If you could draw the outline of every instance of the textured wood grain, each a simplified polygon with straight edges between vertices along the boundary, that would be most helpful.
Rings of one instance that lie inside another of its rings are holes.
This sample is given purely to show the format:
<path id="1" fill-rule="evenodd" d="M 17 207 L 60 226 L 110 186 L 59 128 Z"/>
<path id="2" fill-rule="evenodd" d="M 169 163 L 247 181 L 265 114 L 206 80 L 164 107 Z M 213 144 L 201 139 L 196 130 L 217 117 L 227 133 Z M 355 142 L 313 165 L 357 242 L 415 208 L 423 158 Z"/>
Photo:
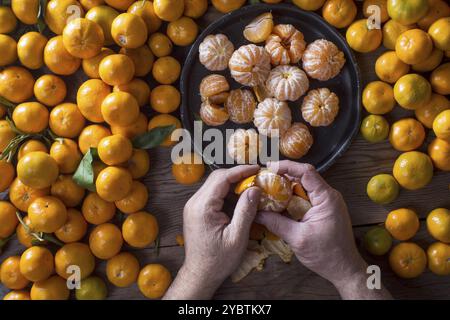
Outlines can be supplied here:
<path id="1" fill-rule="evenodd" d="M 414 191 L 402 190 L 399 199 L 391 205 L 383 207 L 372 203 L 366 195 L 365 188 L 368 181 L 375 174 L 391 172 L 394 161 L 400 153 L 392 149 L 388 142 L 377 144 L 370 144 L 358 137 L 347 152 L 324 175 L 327 181 L 342 193 L 348 205 L 358 244 L 367 229 L 364 225 L 382 223 L 390 210 L 401 207 L 413 207 L 423 218 L 434 207 L 450 207 L 450 173 L 437 172 L 431 184 L 422 190 Z M 176 183 L 171 174 L 170 150 L 165 148 L 150 150 L 151 164 L 150 174 L 144 179 L 150 194 L 147 210 L 155 215 L 160 223 L 161 235 L 161 246 L 160 255 L 156 256 L 154 249 L 134 251 L 138 256 L 142 264 L 156 262 L 166 265 L 174 276 L 183 262 L 184 250 L 176 245 L 175 236 L 182 232 L 182 213 L 184 205 L 202 183 L 191 186 L 183 186 Z M 309 271 L 296 261 L 286 265 L 273 257 L 267 263 L 264 272 L 254 272 L 240 283 L 234 285 L 229 281 L 225 282 L 216 294 L 216 299 L 338 299 L 338 294 L 330 283 Z M 362 251 L 363 255 L 370 264 L 380 265 L 383 273 L 383 281 L 396 298 L 414 299 L 421 298 L 447 298 L 450 294 L 450 284 L 447 278 L 435 276 L 428 271 L 418 279 L 410 280 L 402 280 L 393 275 L 387 264 L 387 257 L 376 258 L 369 256 Z M 384 49 L 371 54 L 357 55 L 362 74 L 363 85 L 376 79 L 373 69 L 375 60 Z M 115 289 L 110 287 L 110 299 L 141 299 L 142 296 L 136 286 L 124 289 Z M 10 255 L 22 253 L 23 248 L 14 240 L 0 256 L 0 262 Z M 77 85 L 84 79 L 79 76 L 75 78 L 66 78 L 69 88 L 69 97 L 75 97 Z M 220 16 L 214 9 L 209 9 L 208 13 L 199 22 L 201 28 Z M 423 227 L 415 239 L 425 248 L 432 240 Z M 394 112 L 387 117 L 391 123 L 397 119 L 412 114 L 397 107 Z M 104 276 L 104 263 L 99 263 L 98 273 Z M 181 60 L 186 50 L 177 50 L 176 54 Z M 0 284 L 0 296 L 8 291 Z"/>

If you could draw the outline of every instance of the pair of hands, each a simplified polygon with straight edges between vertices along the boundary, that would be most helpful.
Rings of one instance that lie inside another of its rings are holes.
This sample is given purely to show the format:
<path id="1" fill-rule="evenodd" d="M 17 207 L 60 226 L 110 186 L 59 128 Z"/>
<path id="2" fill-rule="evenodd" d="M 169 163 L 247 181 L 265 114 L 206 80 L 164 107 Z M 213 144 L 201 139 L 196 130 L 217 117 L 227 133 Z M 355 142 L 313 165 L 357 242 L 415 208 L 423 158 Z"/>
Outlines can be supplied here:
<path id="1" fill-rule="evenodd" d="M 239 266 L 248 244 L 250 227 L 254 221 L 264 225 L 271 231 L 286 241 L 304 266 L 333 283 L 343 298 L 375 298 L 372 293 L 358 287 L 365 287 L 366 264 L 356 249 L 349 216 L 345 203 L 340 193 L 329 186 L 311 165 L 285 161 L 267 164 L 269 169 L 279 174 L 283 174 L 301 183 L 308 194 L 312 206 L 300 223 L 278 213 L 266 212 L 256 212 L 262 191 L 256 187 L 248 188 L 240 197 L 231 220 L 222 210 L 224 200 L 230 189 L 231 185 L 257 173 L 261 167 L 256 165 L 238 166 L 231 169 L 214 171 L 199 190 L 187 203 L 184 210 L 184 232 L 186 256 L 185 261 L 176 278 L 166 294 L 164 299 L 210 299 L 221 284 Z M 362 291 L 355 296 L 355 291 Z"/>

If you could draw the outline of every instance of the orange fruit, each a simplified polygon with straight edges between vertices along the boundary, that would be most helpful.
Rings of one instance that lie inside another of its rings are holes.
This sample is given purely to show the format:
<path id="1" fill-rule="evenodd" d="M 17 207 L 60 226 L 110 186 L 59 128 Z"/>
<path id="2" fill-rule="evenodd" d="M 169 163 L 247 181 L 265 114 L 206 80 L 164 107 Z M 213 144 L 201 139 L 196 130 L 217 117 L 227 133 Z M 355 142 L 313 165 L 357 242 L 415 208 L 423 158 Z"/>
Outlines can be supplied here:
<path id="1" fill-rule="evenodd" d="M 4 160 L 0 160 L 0 175 L 2 176 L 2 180 L 0 182 L 0 192 L 4 192 L 7 188 L 8 189 L 14 179 L 15 175 L 15 169 L 13 165 L 9 162 L 3 159 Z"/>
<path id="2" fill-rule="evenodd" d="M 180 18 L 183 14 L 184 10 L 184 0 L 154 0 L 153 5 L 155 14 L 162 20 L 171 22 L 176 20 Z"/>
<path id="3" fill-rule="evenodd" d="M 15 66 L 7 67 L 0 71 L 0 96 L 14 103 L 21 103 L 29 99 L 33 96 L 33 87 L 35 82 L 33 77 L 31 73 L 26 69 L 21 67 Z"/>
<path id="4" fill-rule="evenodd" d="M 402 107 L 409 110 L 415 110 L 424 106 L 430 101 L 431 97 L 431 86 L 429 82 L 423 77 L 417 74 L 408 74 L 403 76 L 395 83 L 394 90 L 394 97 L 398 104 Z"/>
<path id="5" fill-rule="evenodd" d="M 130 245 L 137 248 L 144 248 L 154 242 L 158 236 L 159 230 L 158 224 L 156 218 L 152 215 L 143 211 L 142 211 L 128 215 L 124 222 L 122 226 L 122 232 L 124 240 Z"/>
<path id="6" fill-rule="evenodd" d="M 387 8 L 389 16 L 394 20 L 404 25 L 412 24 L 417 22 L 423 17 L 427 14 L 429 7 L 428 0 L 388 0 L 387 4 Z"/>
<path id="7" fill-rule="evenodd" d="M 426 222 L 428 231 L 432 237 L 439 241 L 446 243 L 450 243 L 450 210 L 443 208 L 437 208 L 428 214 Z"/>
<path id="8" fill-rule="evenodd" d="M 128 126 L 123 127 L 121 126 L 113 126 L 112 125 L 111 130 L 114 135 L 119 134 L 131 140 L 137 136 L 138 136 L 147 132 L 148 122 L 147 118 L 143 113 L 139 113 L 139 119 L 132 124 Z"/>
<path id="9" fill-rule="evenodd" d="M 13 234 L 16 227 L 18 223 L 18 220 L 16 216 L 16 209 L 11 203 L 4 201 L 0 201 L 0 220 L 2 221 L 2 225 L 0 227 L 0 239 L 3 239 L 8 237 Z"/>
<path id="10" fill-rule="evenodd" d="M 406 189 L 411 190 L 416 190 L 425 187 L 431 180 L 433 176 L 433 165 L 429 156 L 423 153 L 415 151 L 412 151 L 401 154 L 394 163 L 393 174 L 400 185 Z"/>
<path id="11" fill-rule="evenodd" d="M 0 22 L 1 20 L 0 27 L 0 33 L 2 34 L 6 34 L 11 32 L 14 31 L 17 25 L 17 19 L 14 13 L 10 7 L 5 6 L 1 6 L 0 9 Z"/>
<path id="12" fill-rule="evenodd" d="M 450 142 L 442 139 L 436 138 L 429 144 L 428 149 L 428 153 L 433 162 L 434 165 L 437 169 L 445 171 L 450 171 Z"/>
<path id="13" fill-rule="evenodd" d="M 389 138 L 391 144 L 396 150 L 401 151 L 411 151 L 416 149 L 420 147 L 423 143 L 426 137 L 425 130 L 422 124 L 418 121 L 412 118 L 406 118 L 398 121 L 392 124 Z"/>
<path id="14" fill-rule="evenodd" d="M 3 54 L 0 58 L 0 66 L 5 66 L 11 64 L 13 64 L 17 59 L 17 44 L 15 40 L 11 37 L 7 35 L 0 34 L 0 50 L 1 50 Z"/>
<path id="15" fill-rule="evenodd" d="M 108 95 L 103 101 L 101 105 L 101 110 L 103 117 L 106 122 L 112 126 L 126 126 L 130 125 L 139 119 L 140 109 L 137 101 L 130 93 L 121 91 L 119 92 L 114 92 Z"/>
<path id="16" fill-rule="evenodd" d="M 106 267 L 106 274 L 108 279 L 111 283 L 117 287 L 128 287 L 137 281 L 140 269 L 139 261 L 132 253 L 126 252 L 122 252 L 108 260 Z"/>
<path id="17" fill-rule="evenodd" d="M 22 143 L 17 153 L 17 160 L 19 160 L 25 156 L 26 154 L 37 151 L 41 151 L 47 153 L 48 153 L 48 151 L 47 147 L 44 143 L 39 140 L 34 139 L 30 139 Z"/>
<path id="18" fill-rule="evenodd" d="M 383 39 L 383 46 L 388 49 L 391 50 L 395 50 L 396 42 L 399 36 L 406 31 L 415 28 L 415 25 L 409 25 L 407 26 L 403 25 L 396 21 L 391 19 L 384 24 L 382 29 Z"/>
<path id="19" fill-rule="evenodd" d="M 136 48 L 121 48 L 120 53 L 126 55 L 131 58 L 135 66 L 135 76 L 139 77 L 143 77 L 147 75 L 151 71 L 153 66 L 154 58 L 153 54 L 148 46 L 145 43 L 143 46 Z"/>
<path id="20" fill-rule="evenodd" d="M 18 57 L 22 65 L 30 69 L 37 69 L 41 68 L 44 64 L 44 49 L 47 43 L 48 39 L 43 35 L 37 32 L 28 32 L 21 36 L 17 44 L 17 49 Z"/>
<path id="21" fill-rule="evenodd" d="M 85 119 L 77 105 L 72 103 L 64 103 L 54 107 L 50 113 L 49 126 L 53 133 L 60 137 L 69 138 L 76 138 L 81 132 L 85 126 L 86 119 Z"/>
<path id="22" fill-rule="evenodd" d="M 357 8 L 353 0 L 327 0 L 323 6 L 322 11 L 323 18 L 331 25 L 337 28 L 344 28 L 349 26 L 354 20 L 356 16 L 357 12 Z"/>
<path id="23" fill-rule="evenodd" d="M 12 183 L 10 187 L 9 196 L 11 202 L 15 207 L 21 211 L 26 212 L 28 211 L 28 208 L 31 203 L 38 198 L 49 195 L 50 193 L 50 188 L 38 189 L 34 189 L 26 185 L 20 180 L 17 177 Z"/>
<path id="24" fill-rule="evenodd" d="M 16 133 L 15 132 L 11 127 L 7 120 L 0 120 L 0 150 L 2 153 L 4 149 L 8 146 L 12 139 L 16 137 Z"/>
<path id="25" fill-rule="evenodd" d="M 16 301 L 23 300 L 31 300 L 30 293 L 26 291 L 11 291 L 3 297 L 3 300 L 18 300 Z"/>
<path id="26" fill-rule="evenodd" d="M 17 167 L 17 177 L 26 185 L 32 188 L 37 189 L 41 189 L 49 187 L 55 182 L 59 174 L 59 170 L 57 162 L 49 155 L 41 151 L 29 153 L 19 160 Z"/>
<path id="27" fill-rule="evenodd" d="M 138 286 L 140 290 L 143 295 L 150 299 L 154 299 L 161 298 L 165 293 L 169 287 L 172 281 L 171 273 L 163 266 L 159 264 L 150 264 L 144 267 L 143 267 L 139 274 L 138 279 Z M 213 0 L 213 4 L 216 0 Z"/>
<path id="28" fill-rule="evenodd" d="M 37 79 L 34 85 L 34 94 L 37 100 L 43 104 L 47 106 L 53 107 L 63 102 L 66 96 L 67 92 L 67 88 L 64 80 L 59 77 L 55 75 L 49 74 L 45 74 Z"/>
<path id="29" fill-rule="evenodd" d="M 36 239 L 32 236 L 31 236 L 29 231 L 25 229 L 25 228 L 20 222 L 16 228 L 16 232 L 17 238 L 20 244 L 27 248 L 29 248 L 33 246 L 33 240 Z M 29 228 L 31 228 L 29 218 L 26 216 L 22 218 L 22 219 L 25 225 Z"/>
<path id="30" fill-rule="evenodd" d="M 79 148 L 82 154 L 86 154 L 90 148 L 97 148 L 98 144 L 100 140 L 107 136 L 112 135 L 109 129 L 103 126 L 99 125 L 91 125 L 84 128 L 79 137 L 78 142 Z"/>
<path id="31" fill-rule="evenodd" d="M 404 242 L 397 245 L 392 249 L 389 258 L 389 263 L 392 269 L 397 276 L 408 279 L 417 277 L 422 274 L 425 270 L 427 263 L 427 257 L 423 249 L 416 244 L 408 242 Z"/>
<path id="32" fill-rule="evenodd" d="M 380 22 L 383 23 L 390 19 L 387 10 L 387 0 L 364 0 L 363 5 L 363 15 L 367 18 L 371 17 L 374 14 L 380 14 Z M 376 7 L 376 10 L 372 9 Z"/>
<path id="33" fill-rule="evenodd" d="M 90 8 L 88 12 L 86 13 L 85 18 L 92 21 L 97 23 L 101 28 L 103 32 L 104 38 L 104 44 L 108 46 L 114 44 L 114 40 L 111 34 L 111 27 L 114 20 L 120 13 L 110 6 L 105 5 L 101 5 Z"/>
<path id="34" fill-rule="evenodd" d="M 17 290 L 23 289 L 29 284 L 29 280 L 22 275 L 20 271 L 20 256 L 10 256 L 3 261 L 0 267 L 0 280 L 3 285 L 8 289 Z"/>
<path id="35" fill-rule="evenodd" d="M 31 300 L 69 300 L 70 291 L 67 287 L 66 280 L 56 275 L 55 275 L 47 279 L 35 282 L 32 287 L 30 292 Z"/>
<path id="36" fill-rule="evenodd" d="M 32 246 L 23 252 L 20 259 L 20 273 L 27 279 L 34 282 L 41 281 L 49 278 L 54 270 L 54 259 L 52 254 L 47 248 L 38 246 Z"/>
<path id="37" fill-rule="evenodd" d="M 208 1 L 206 0 L 185 0 L 184 3 L 184 16 L 185 16 L 196 19 L 199 18 L 205 14 L 208 8 Z"/>
<path id="38" fill-rule="evenodd" d="M 378 115 L 385 114 L 389 112 L 394 108 L 395 104 L 393 88 L 389 85 L 381 81 L 375 81 L 368 84 L 363 91 L 363 95 L 362 99 L 363 105 L 369 113 Z"/>
<path id="39" fill-rule="evenodd" d="M 111 92 L 111 88 L 107 84 L 102 81 L 98 79 L 90 79 L 83 83 L 79 88 L 77 94 L 77 102 L 79 110 L 84 117 L 92 122 L 99 123 L 104 122 L 103 116 L 101 112 L 101 105 L 104 100 Z"/>
<path id="40" fill-rule="evenodd" d="M 102 80 L 106 83 L 112 86 L 117 85 L 125 84 L 131 81 L 135 74 L 135 67 L 132 59 L 127 56 L 123 54 L 113 54 L 105 57 L 101 62 L 99 68 L 99 74 Z"/>
<path id="41" fill-rule="evenodd" d="M 85 74 L 90 78 L 96 79 L 100 79 L 99 68 L 99 66 L 101 62 L 106 56 L 111 55 L 115 53 L 112 49 L 104 47 L 101 50 L 97 55 L 91 58 L 82 60 L 82 67 Z"/>
<path id="42" fill-rule="evenodd" d="M 123 13 L 115 18 L 111 26 L 111 34 L 116 44 L 122 47 L 129 48 L 137 48 L 142 46 L 147 40 L 148 35 L 147 26 L 143 19 L 135 14 L 129 13 Z"/>
<path id="43" fill-rule="evenodd" d="M 23 0 L 21 1 L 11 1 L 11 8 L 14 14 L 19 20 L 25 24 L 32 25 L 37 23 L 37 19 L 39 7 L 39 0 Z"/>
<path id="44" fill-rule="evenodd" d="M 135 78 L 128 83 L 122 85 L 114 86 L 113 92 L 126 92 L 131 94 L 137 101 L 139 106 L 142 107 L 148 103 L 150 96 L 150 88 L 148 84 L 143 79 Z"/>
<path id="45" fill-rule="evenodd" d="M 435 120 L 433 122 L 433 130 L 436 136 L 439 138 L 447 141 L 450 142 L 450 110 L 444 110 L 436 116 Z"/>
<path id="46" fill-rule="evenodd" d="M 412 29 L 406 31 L 399 36 L 396 42 L 395 49 L 397 55 L 404 63 L 412 65 L 416 64 L 421 63 L 427 59 L 431 55 L 433 48 L 433 42 L 431 38 L 427 33 L 420 29 Z"/>
<path id="47" fill-rule="evenodd" d="M 85 279 L 94 271 L 95 265 L 95 258 L 91 252 L 89 246 L 83 243 L 75 242 L 76 243 L 67 244 L 62 247 L 56 252 L 55 257 L 55 270 L 58 275 L 64 279 L 68 279 L 72 274 L 67 271 L 69 266 L 75 266 L 79 267 L 80 272 L 79 274 L 81 279 Z"/>
<path id="48" fill-rule="evenodd" d="M 424 61 L 420 63 L 412 65 L 412 69 L 415 71 L 420 72 L 427 72 L 432 71 L 437 68 L 440 64 L 442 60 L 444 55 L 443 51 L 436 48 L 434 48 L 432 52 L 428 58 Z"/>
<path id="49" fill-rule="evenodd" d="M 25 133 L 33 134 L 34 133 L 39 133 L 43 131 L 47 128 L 49 119 L 49 111 L 45 106 L 40 103 L 36 102 L 25 102 L 15 107 L 12 115 L 12 119 L 17 129 Z"/>
<path id="50" fill-rule="evenodd" d="M 381 45 L 382 39 L 382 34 L 381 30 L 377 29 L 370 29 L 368 23 L 367 19 L 363 19 L 355 22 L 351 24 L 346 33 L 346 38 L 348 43 L 353 50 L 364 53 L 370 52 L 375 50 Z"/>
<path id="51" fill-rule="evenodd" d="M 149 122 L 148 125 L 148 129 L 149 131 L 157 127 L 161 127 L 166 126 L 175 125 L 175 129 L 179 129 L 182 127 L 181 124 L 180 120 L 173 116 L 168 114 L 162 114 L 154 116 Z M 174 145 L 177 141 L 171 139 L 171 135 L 170 135 L 166 137 L 166 139 L 159 145 L 166 147 Z"/>
<path id="52" fill-rule="evenodd" d="M 249 41 L 253 43 L 261 43 L 267 40 L 271 34 L 274 27 L 273 17 L 271 12 L 267 12 L 260 15 L 253 19 L 249 24 L 245 26 L 243 33 L 244 37 Z"/>
<path id="53" fill-rule="evenodd" d="M 47 67 L 54 73 L 60 75 L 71 75 L 77 71 L 81 64 L 81 59 L 73 56 L 68 52 L 64 45 L 62 36 L 57 36 L 50 39 L 47 43 L 44 50 L 44 62 Z M 50 1 L 55 3 L 55 0 Z"/>
<path id="54" fill-rule="evenodd" d="M 171 41 L 166 35 L 162 33 L 157 32 L 153 34 L 149 37 L 148 44 L 153 54 L 157 57 L 162 57 L 170 55 L 172 51 L 173 47 L 173 45 Z"/>
<path id="55" fill-rule="evenodd" d="M 147 25 L 147 29 L 149 34 L 153 33 L 159 29 L 162 23 L 161 19 L 156 15 L 154 5 L 152 1 L 146 1 L 144 2 L 140 1 L 136 1 L 129 6 L 127 12 L 138 16 L 142 18 Z"/>
<path id="56" fill-rule="evenodd" d="M 118 10 L 122 11 L 126 11 L 129 6 L 133 3 L 133 0 L 105 0 L 106 4 Z"/>
<path id="57" fill-rule="evenodd" d="M 378 115 L 369 115 L 363 119 L 361 126 L 360 131 L 365 140 L 370 142 L 375 143 L 383 141 L 388 137 L 389 133 L 389 124 L 386 119 L 382 116 Z"/>
<path id="58" fill-rule="evenodd" d="M 379 204 L 388 204 L 394 201 L 398 197 L 399 193 L 399 185 L 393 176 L 388 174 L 380 174 L 371 178 L 367 185 L 366 190 L 367 194 L 372 201 Z"/>
<path id="59" fill-rule="evenodd" d="M 52 196 L 46 196 L 37 199 L 33 201 L 30 205 L 28 209 L 28 216 L 30 220 L 33 229 L 39 232 L 52 233 L 59 229 L 59 228 L 63 226 L 67 219 L 67 210 L 63 202 L 57 198 Z"/>
<path id="60" fill-rule="evenodd" d="M 181 102 L 181 95 L 177 88 L 173 86 L 169 85 L 161 85 L 154 88 L 151 93 L 150 98 L 150 104 L 153 109 L 158 112 L 163 113 L 169 113 L 173 112 L 177 110 Z"/>
<path id="61" fill-rule="evenodd" d="M 416 118 L 424 124 L 427 128 L 432 128 L 434 120 L 438 114 L 445 110 L 450 109 L 450 101 L 442 95 L 436 94 L 433 93 L 429 102 L 420 108 L 415 110 L 415 114 Z"/>
<path id="62" fill-rule="evenodd" d="M 132 184 L 132 177 L 129 171 L 123 168 L 117 167 L 108 167 L 101 171 L 98 176 L 96 180 L 96 187 L 98 195 L 104 200 L 112 202 L 121 200 L 127 196 L 131 190 Z"/>
<path id="63" fill-rule="evenodd" d="M 74 18 L 82 18 L 84 15 L 84 10 L 80 3 L 76 0 L 52 0 L 47 3 L 47 6 L 45 12 L 45 22 L 49 28 L 54 33 L 58 35 L 62 34 L 65 26 Z"/>
<path id="64" fill-rule="evenodd" d="M 141 178 L 145 176 L 149 170 L 150 166 L 150 162 L 148 152 L 145 150 L 138 149 L 134 149 L 133 152 L 131 159 L 128 162 L 127 168 L 130 172 L 132 176 L 133 179 L 137 179 Z"/>
<path id="65" fill-rule="evenodd" d="M 116 212 L 116 208 L 114 203 L 106 201 L 101 198 L 95 193 L 89 193 L 84 200 L 82 207 L 82 213 L 86 221 L 91 224 L 98 225 L 105 223 L 111 220 L 114 216 Z"/>
<path id="66" fill-rule="evenodd" d="M 445 17 L 450 15 L 450 6 L 443 0 L 429 0 L 429 9 L 426 15 L 421 18 L 417 23 L 420 28 L 424 30 L 428 30 L 429 28 L 433 23 L 441 18 Z"/>
<path id="67" fill-rule="evenodd" d="M 205 172 L 205 167 L 203 161 L 201 157 L 195 153 L 191 153 L 189 154 L 185 154 L 182 156 L 178 156 L 172 165 L 172 173 L 176 181 L 181 184 L 189 185 L 194 184 L 200 181 L 203 176 Z"/>
<path id="68" fill-rule="evenodd" d="M 315 11 L 321 8 L 325 2 L 327 0 L 293 0 L 293 3 L 298 7 L 304 10 L 309 11 Z"/>
<path id="69" fill-rule="evenodd" d="M 75 209 L 67 209 L 68 217 L 64 225 L 55 232 L 55 236 L 61 241 L 65 243 L 73 243 L 79 241 L 86 235 L 87 229 L 87 222 L 79 211 Z"/>
<path id="70" fill-rule="evenodd" d="M 434 92 L 435 92 L 442 95 L 449 95 L 450 93 L 450 63 L 444 63 L 433 71 L 430 77 L 431 86 L 432 86 Z M 0 78 L 1 80 L 1 75 Z"/>
<path id="71" fill-rule="evenodd" d="M 436 274 L 446 276 L 450 275 L 450 245 L 439 242 L 436 242 L 429 246 L 427 250 L 428 266 L 431 271 Z"/>
<path id="72" fill-rule="evenodd" d="M 174 83 L 179 78 L 181 71 L 181 66 L 179 62 L 174 58 L 170 56 L 165 56 L 167 57 L 162 57 L 157 59 L 154 63 L 152 71 L 152 74 L 155 80 L 161 84 L 166 84 L 166 85 Z"/>
<path id="73" fill-rule="evenodd" d="M 445 17 L 438 20 L 431 25 L 428 32 L 432 39 L 436 48 L 440 49 L 445 51 L 450 50 L 450 17 Z"/>
<path id="74" fill-rule="evenodd" d="M 131 214 L 137 212 L 141 210 L 146 206 L 148 199 L 148 191 L 145 185 L 138 181 L 133 181 L 131 189 L 127 196 L 121 200 L 115 202 L 116 207 L 122 212 L 127 214 Z"/>
<path id="75" fill-rule="evenodd" d="M 60 175 L 55 183 L 51 186 L 51 195 L 58 198 L 63 202 L 65 206 L 70 207 L 75 207 L 79 205 L 83 199 L 85 194 L 85 189 L 76 184 L 71 175 Z"/>
<path id="76" fill-rule="evenodd" d="M 94 57 L 99 53 L 104 44 L 104 36 L 102 28 L 95 22 L 84 18 L 79 18 L 75 19 L 72 19 L 65 27 L 63 31 L 63 42 L 66 49 L 71 55 L 79 58 L 86 59 Z"/>
<path id="77" fill-rule="evenodd" d="M 375 67 L 375 71 L 377 75 L 380 80 L 393 84 L 394 83 L 403 76 L 407 74 L 410 70 L 410 66 L 399 59 L 395 52 L 396 51 L 388 51 L 383 54 L 376 60 Z"/>
<path id="78" fill-rule="evenodd" d="M 266 169 L 263 169 L 257 174 L 254 182 L 256 186 L 262 189 L 262 193 L 259 205 L 259 210 L 269 211 L 280 212 L 286 209 L 288 203 L 291 198 L 293 193 L 292 186 L 290 182 L 286 177 L 278 175 Z"/>
<path id="79" fill-rule="evenodd" d="M 223 13 L 228 13 L 232 11 L 236 10 L 240 8 L 244 5 L 246 1 L 244 0 L 213 0 L 211 1 L 214 7 L 219 11 Z"/>
<path id="80" fill-rule="evenodd" d="M 385 227 L 395 239 L 402 241 L 408 240 L 412 238 L 417 232 L 419 230 L 420 224 L 417 214 L 412 210 L 403 208 L 392 211 L 389 213 L 385 222 Z"/>
<path id="81" fill-rule="evenodd" d="M 100 259 L 107 260 L 113 257 L 119 253 L 122 247 L 123 241 L 121 232 L 118 227 L 110 223 L 106 223 L 97 226 L 93 229 L 90 235 L 89 240 L 89 245 L 92 252 L 96 257 Z"/>
<path id="82" fill-rule="evenodd" d="M 176 20 L 169 23 L 167 29 L 167 34 L 171 40 L 175 45 L 182 46 L 188 46 L 192 44 L 195 40 L 198 34 L 198 27 L 194 20 L 188 17 L 182 17 Z"/>
<path id="83" fill-rule="evenodd" d="M 102 162 L 110 166 L 119 165 L 128 161 L 131 157 L 133 148 L 130 140 L 125 137 L 121 135 L 112 135 L 102 139 L 99 143 L 97 148 L 99 157 Z"/>
<path id="84" fill-rule="evenodd" d="M 97 7 L 102 5 L 106 2 L 103 0 L 80 0 L 80 4 L 82 5 L 85 10 L 89 10 L 95 7 Z"/>

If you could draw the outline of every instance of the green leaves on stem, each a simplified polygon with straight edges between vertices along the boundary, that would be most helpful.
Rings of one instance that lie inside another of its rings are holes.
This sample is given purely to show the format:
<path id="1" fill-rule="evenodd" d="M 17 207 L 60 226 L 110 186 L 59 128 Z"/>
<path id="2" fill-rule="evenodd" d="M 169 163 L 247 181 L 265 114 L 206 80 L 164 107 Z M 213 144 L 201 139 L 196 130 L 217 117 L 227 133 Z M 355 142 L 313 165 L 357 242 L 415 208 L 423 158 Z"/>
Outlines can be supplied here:
<path id="1" fill-rule="evenodd" d="M 20 223 L 23 227 L 26 233 L 33 237 L 32 244 L 35 245 L 43 245 L 47 243 L 52 243 L 57 245 L 61 247 L 65 244 L 54 237 L 52 235 L 41 232 L 36 232 L 31 229 L 29 225 L 28 225 L 24 222 L 20 212 L 16 211 L 16 215 Z"/>
<path id="2" fill-rule="evenodd" d="M 88 152 L 84 156 L 79 165 L 73 176 L 73 180 L 80 186 L 92 192 L 96 192 L 94 177 L 93 162 L 98 156 L 97 149 L 91 147 Z"/>
<path id="3" fill-rule="evenodd" d="M 43 33 L 46 27 L 45 18 L 45 13 L 47 4 L 47 0 L 39 0 L 39 7 L 37 15 L 37 22 L 36 26 L 39 32 L 39 33 Z"/>

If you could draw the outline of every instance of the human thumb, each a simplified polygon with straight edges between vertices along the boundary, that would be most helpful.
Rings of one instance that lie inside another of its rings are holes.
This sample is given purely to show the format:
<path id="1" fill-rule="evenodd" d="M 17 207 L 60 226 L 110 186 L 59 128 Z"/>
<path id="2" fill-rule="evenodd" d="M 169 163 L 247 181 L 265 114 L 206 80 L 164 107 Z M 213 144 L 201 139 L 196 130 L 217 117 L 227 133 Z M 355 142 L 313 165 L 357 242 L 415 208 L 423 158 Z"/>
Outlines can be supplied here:
<path id="1" fill-rule="evenodd" d="M 257 187 L 251 187 L 242 193 L 237 203 L 232 220 L 230 224 L 232 231 L 236 236 L 247 235 L 249 234 L 251 225 L 256 215 L 258 206 L 260 200 L 261 194 L 261 189 Z"/>

